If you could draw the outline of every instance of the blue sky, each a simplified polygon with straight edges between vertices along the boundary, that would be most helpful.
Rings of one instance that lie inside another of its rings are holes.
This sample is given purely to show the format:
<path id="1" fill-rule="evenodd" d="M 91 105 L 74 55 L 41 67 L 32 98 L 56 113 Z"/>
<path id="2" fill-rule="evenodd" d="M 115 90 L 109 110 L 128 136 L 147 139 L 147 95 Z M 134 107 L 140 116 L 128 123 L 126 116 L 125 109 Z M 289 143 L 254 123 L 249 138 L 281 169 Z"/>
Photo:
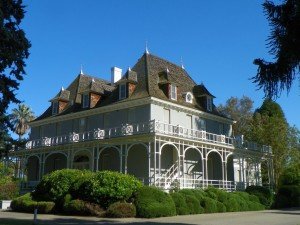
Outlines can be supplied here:
<path id="1" fill-rule="evenodd" d="M 203 82 L 216 97 L 215 104 L 225 103 L 227 99 L 233 96 L 241 97 L 245 95 L 251 97 L 255 102 L 255 107 L 259 107 L 262 103 L 264 95 L 249 79 L 255 75 L 256 69 L 252 62 L 256 57 L 271 59 L 266 48 L 266 39 L 269 33 L 269 27 L 261 6 L 262 1 L 245 0 L 241 1 L 204 1 L 176 0 L 122 1 L 71 0 L 33 1 L 25 0 L 26 14 L 22 26 L 32 44 L 26 70 L 28 74 L 20 86 L 18 97 L 31 107 L 36 115 L 40 115 L 49 105 L 48 101 L 59 91 L 62 86 L 66 87 L 79 73 L 81 63 L 85 73 L 106 79 L 110 79 L 110 67 L 117 66 L 124 70 L 134 65 L 145 49 L 145 43 L 147 39 L 150 53 L 157 55 L 170 61 L 179 64 L 182 57 L 185 68 L 194 80 L 198 83 Z M 289 123 L 295 125 L 300 129 L 299 104 L 299 98 L 300 92 L 299 81 L 296 81 L 289 95 L 285 91 L 277 101 L 282 107 Z"/>

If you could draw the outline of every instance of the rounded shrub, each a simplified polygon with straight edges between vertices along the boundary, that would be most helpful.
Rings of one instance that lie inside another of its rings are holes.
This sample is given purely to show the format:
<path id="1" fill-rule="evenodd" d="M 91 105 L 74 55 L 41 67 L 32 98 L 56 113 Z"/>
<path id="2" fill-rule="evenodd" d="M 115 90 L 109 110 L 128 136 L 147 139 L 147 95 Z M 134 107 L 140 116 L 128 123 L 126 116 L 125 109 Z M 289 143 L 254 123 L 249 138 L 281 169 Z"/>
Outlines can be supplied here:
<path id="1" fill-rule="evenodd" d="M 80 186 L 85 180 L 89 180 L 92 175 L 91 171 L 84 170 L 68 169 L 61 169 L 63 170 L 58 170 L 44 176 L 41 181 L 37 186 L 33 194 L 33 199 L 36 200 L 49 201 L 53 201 L 61 204 L 65 195 L 71 192 L 78 192 L 74 190 L 76 186 Z"/>
<path id="2" fill-rule="evenodd" d="M 106 208 L 111 204 L 115 202 L 122 201 L 126 201 L 132 197 L 133 193 L 140 189 L 142 186 L 141 182 L 134 177 L 129 175 L 123 174 L 118 172 L 108 171 L 99 171 L 94 173 L 89 180 L 85 180 L 85 181 L 81 183 L 78 193 L 80 193 L 80 199 L 99 204 L 105 208 Z"/>
<path id="3" fill-rule="evenodd" d="M 218 189 L 214 187 L 208 187 L 205 191 L 209 197 L 214 199 L 218 201 L 223 203 L 223 202 L 227 201 L 228 195 L 229 194 L 225 191 L 220 189 Z"/>
<path id="4" fill-rule="evenodd" d="M 47 214 L 53 212 L 55 204 L 54 202 L 49 202 L 43 201 L 39 202 L 33 201 L 30 193 L 28 193 L 24 195 L 17 198 L 12 201 L 11 206 L 11 207 L 13 211 L 24 212 L 33 213 L 35 208 L 39 209 L 38 210 L 38 213 Z"/>
<path id="5" fill-rule="evenodd" d="M 91 216 L 100 216 L 104 214 L 104 211 L 99 205 L 83 201 L 84 200 L 74 199 L 76 200 L 72 200 L 63 205 L 63 211 L 65 214 L 72 215 Z"/>
<path id="6" fill-rule="evenodd" d="M 172 198 L 175 204 L 176 210 L 176 214 L 179 215 L 185 215 L 189 214 L 189 210 L 187 205 L 186 202 L 184 195 L 180 193 L 176 192 L 172 193 L 170 195 Z"/>
<path id="7" fill-rule="evenodd" d="M 118 202 L 111 204 L 108 208 L 106 214 L 108 217 L 117 218 L 122 218 L 135 217 L 136 215 L 136 208 L 134 204 L 130 203 L 127 203 Z"/>
<path id="8" fill-rule="evenodd" d="M 175 205 L 170 195 L 155 187 L 151 187 L 145 186 L 141 188 L 135 193 L 135 200 L 134 202 L 136 207 L 137 215 L 138 217 L 147 218 L 161 217 L 168 216 L 172 216 L 176 215 L 176 210 Z"/>
<path id="9" fill-rule="evenodd" d="M 232 194 L 230 194 L 227 201 L 223 203 L 226 207 L 226 211 L 229 212 L 235 212 L 239 211 L 239 204 L 237 198 Z"/>
<path id="10" fill-rule="evenodd" d="M 218 212 L 226 212 L 226 206 L 221 202 L 217 201 L 216 203 Z"/>
<path id="11" fill-rule="evenodd" d="M 270 208 L 273 203 L 274 199 L 274 196 L 272 192 L 267 188 L 260 186 L 248 186 L 245 191 L 250 194 L 255 195 L 259 198 L 261 204 L 263 204 L 266 208 Z"/>
<path id="12" fill-rule="evenodd" d="M 204 210 L 203 209 L 200 205 L 200 203 L 198 199 L 194 196 L 190 195 L 185 195 L 185 198 L 189 213 L 190 214 L 198 214 L 203 213 Z"/>
<path id="13" fill-rule="evenodd" d="M 204 197 L 202 201 L 201 200 L 201 205 L 204 209 L 204 212 L 207 213 L 214 213 L 218 212 L 218 210 L 217 201 L 209 197 Z"/>

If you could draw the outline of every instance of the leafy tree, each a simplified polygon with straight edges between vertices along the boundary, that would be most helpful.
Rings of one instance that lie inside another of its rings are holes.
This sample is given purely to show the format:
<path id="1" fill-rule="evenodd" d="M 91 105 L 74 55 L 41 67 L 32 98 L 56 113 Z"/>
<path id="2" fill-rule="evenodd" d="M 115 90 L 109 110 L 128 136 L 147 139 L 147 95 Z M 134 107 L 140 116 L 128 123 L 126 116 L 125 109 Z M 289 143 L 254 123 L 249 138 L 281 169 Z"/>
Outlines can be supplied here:
<path id="1" fill-rule="evenodd" d="M 297 168 L 299 171 L 300 169 L 300 131 L 297 127 L 293 126 L 292 128 L 291 125 L 288 129 L 288 149 L 287 156 L 285 160 L 285 167 L 288 168 Z"/>
<path id="2" fill-rule="evenodd" d="M 233 125 L 233 129 L 234 135 L 240 135 L 245 134 L 248 132 L 250 123 L 251 123 L 253 114 L 253 102 L 249 97 L 245 96 L 241 97 L 243 98 L 232 97 L 225 102 L 227 103 L 223 106 L 222 104 L 218 106 L 218 110 L 225 115 L 231 118 L 237 122 Z"/>
<path id="3" fill-rule="evenodd" d="M 274 156 L 273 160 L 274 168 L 274 173 L 275 185 L 277 186 L 279 178 L 284 168 L 284 163 L 287 156 L 288 136 L 288 123 L 287 123 L 283 112 L 281 108 L 278 104 L 271 100 L 267 98 L 263 103 L 261 107 L 255 111 L 252 122 L 250 126 L 250 131 L 247 135 L 247 138 L 258 143 L 262 145 L 270 145 Z"/>
<path id="4" fill-rule="evenodd" d="M 300 0 L 284 0 L 282 4 L 276 6 L 272 1 L 266 0 L 263 4 L 264 11 L 271 27 L 271 34 L 267 40 L 270 54 L 274 56 L 275 62 L 269 62 L 259 58 L 254 60 L 254 64 L 258 66 L 257 73 L 253 79 L 260 89 L 262 87 L 267 97 L 278 97 L 281 93 L 281 91 L 285 89 L 289 92 L 293 81 L 300 73 Z"/>
<path id="5" fill-rule="evenodd" d="M 24 17 L 24 7 L 21 0 L 1 0 L 0 3 L 0 125 L 1 129 L 0 134 L 0 143 L 7 142 L 6 138 L 7 128 L 12 126 L 6 113 L 8 107 L 10 103 L 21 103 L 16 97 L 15 91 L 17 91 L 19 87 L 19 81 L 23 80 L 24 70 L 25 64 L 24 60 L 28 58 L 29 54 L 30 43 L 27 39 L 24 32 L 20 27 L 21 22 Z"/>
<path id="6" fill-rule="evenodd" d="M 14 132 L 19 136 L 19 140 L 21 140 L 22 136 L 28 131 L 29 127 L 28 123 L 35 118 L 34 114 L 29 107 L 23 104 L 19 104 L 18 107 L 18 108 L 13 109 L 11 114 L 10 117 L 11 122 L 14 128 Z"/>

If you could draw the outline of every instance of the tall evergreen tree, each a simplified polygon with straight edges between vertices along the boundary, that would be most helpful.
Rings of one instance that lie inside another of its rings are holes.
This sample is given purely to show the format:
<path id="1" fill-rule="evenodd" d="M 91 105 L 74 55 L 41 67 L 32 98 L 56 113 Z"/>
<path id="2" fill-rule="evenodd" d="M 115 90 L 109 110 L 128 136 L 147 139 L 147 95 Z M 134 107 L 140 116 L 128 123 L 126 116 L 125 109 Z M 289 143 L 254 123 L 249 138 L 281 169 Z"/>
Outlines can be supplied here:
<path id="1" fill-rule="evenodd" d="M 15 91 L 17 91 L 19 87 L 19 82 L 23 79 L 25 63 L 24 60 L 28 58 L 29 54 L 30 43 L 27 39 L 24 32 L 20 27 L 21 22 L 24 17 L 24 7 L 21 0 L 1 0 L 0 3 L 0 128 L 1 126 L 0 135 L 0 143 L 3 143 L 7 141 L 7 133 L 8 127 L 12 128 L 6 112 L 10 103 L 21 103 L 16 97 Z"/>
<path id="2" fill-rule="evenodd" d="M 276 186 L 278 183 L 279 177 L 283 171 L 284 165 L 285 160 L 287 156 L 288 138 L 288 124 L 285 117 L 280 105 L 273 101 L 268 99 L 263 102 L 262 106 L 255 111 L 253 118 L 247 138 L 260 144 L 264 145 L 268 145 L 272 147 L 272 151 L 274 156 L 273 161 L 274 166 L 275 184 Z"/>
<path id="3" fill-rule="evenodd" d="M 267 97 L 278 97 L 282 90 L 286 89 L 289 93 L 289 91 L 293 82 L 300 73 L 300 0 L 284 0 L 282 4 L 276 6 L 272 1 L 266 0 L 263 4 L 264 11 L 271 27 L 271 33 L 268 39 L 268 46 L 270 50 L 269 53 L 275 58 L 275 62 L 268 62 L 263 59 L 255 59 L 254 62 L 258 67 L 257 74 L 253 78 L 258 87 L 263 89 Z"/>

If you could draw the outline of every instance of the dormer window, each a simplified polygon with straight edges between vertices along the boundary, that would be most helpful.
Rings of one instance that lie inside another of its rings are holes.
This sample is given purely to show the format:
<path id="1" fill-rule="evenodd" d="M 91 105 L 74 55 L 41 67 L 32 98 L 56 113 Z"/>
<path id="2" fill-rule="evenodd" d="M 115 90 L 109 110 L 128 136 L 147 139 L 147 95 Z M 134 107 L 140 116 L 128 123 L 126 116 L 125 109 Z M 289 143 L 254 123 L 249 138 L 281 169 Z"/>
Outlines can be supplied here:
<path id="1" fill-rule="evenodd" d="M 212 97 L 208 96 L 207 97 L 207 109 L 208 111 L 212 111 L 212 107 L 213 105 L 212 101 Z"/>
<path id="2" fill-rule="evenodd" d="M 123 99 L 126 98 L 126 84 L 120 84 L 119 87 L 119 99 Z"/>
<path id="3" fill-rule="evenodd" d="M 58 114 L 58 105 L 59 107 L 58 101 L 54 101 L 53 103 L 52 101 L 52 115 L 54 115 Z"/>
<path id="4" fill-rule="evenodd" d="M 186 93 L 185 97 L 185 101 L 188 103 L 193 103 L 193 97 L 192 93 L 188 92 L 189 93 Z"/>
<path id="5" fill-rule="evenodd" d="M 84 108 L 88 108 L 89 106 L 89 94 L 83 94 L 82 97 L 82 107 Z"/>
<path id="6" fill-rule="evenodd" d="M 176 85 L 171 84 L 171 88 L 170 93 L 171 91 L 170 96 L 170 98 L 173 100 L 177 100 L 177 89 Z"/>

